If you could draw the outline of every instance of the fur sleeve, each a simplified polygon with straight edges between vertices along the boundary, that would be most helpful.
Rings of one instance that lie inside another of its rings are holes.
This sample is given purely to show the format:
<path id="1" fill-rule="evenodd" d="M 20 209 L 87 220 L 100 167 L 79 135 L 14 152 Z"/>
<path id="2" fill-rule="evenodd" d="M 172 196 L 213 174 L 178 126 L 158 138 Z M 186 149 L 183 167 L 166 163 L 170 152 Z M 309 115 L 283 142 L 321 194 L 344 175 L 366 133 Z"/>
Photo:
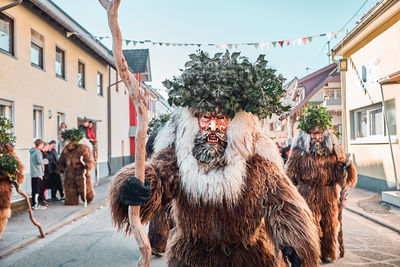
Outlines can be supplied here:
<path id="1" fill-rule="evenodd" d="M 353 163 L 351 163 L 347 170 L 347 174 L 348 174 L 345 186 L 348 187 L 355 187 L 355 186 L 357 182 L 357 171 Z M 338 178 L 336 178 L 340 186 L 343 182 L 343 175 L 344 177 L 343 170 L 343 164 L 345 164 L 345 159 L 339 159 L 335 167 L 335 176 Z"/>
<path id="2" fill-rule="evenodd" d="M 64 173 L 64 172 L 66 168 L 66 161 L 67 159 L 66 154 L 66 150 L 68 149 L 64 148 L 62 151 L 62 152 L 58 160 L 57 165 L 57 172 L 60 173 Z"/>
<path id="3" fill-rule="evenodd" d="M 277 249 L 282 249 L 288 246 L 292 247 L 298 254 L 302 261 L 302 266 L 319 266 L 320 242 L 316 225 L 314 223 L 313 216 L 305 201 L 298 192 L 287 176 L 274 164 L 268 162 L 265 166 L 264 172 L 267 176 L 266 181 L 267 192 L 266 197 L 266 211 L 265 218 L 267 231 L 271 233 Z"/>
<path id="4" fill-rule="evenodd" d="M 80 146 L 82 150 L 81 152 L 83 156 L 83 160 L 88 168 L 88 172 L 89 171 L 94 168 L 94 160 L 93 155 L 89 147 L 85 145 L 80 145 Z"/>
<path id="5" fill-rule="evenodd" d="M 145 172 L 145 176 L 150 182 L 150 186 L 152 193 L 151 197 L 144 207 L 141 207 L 140 214 L 142 223 L 146 223 L 150 220 L 154 213 L 158 211 L 162 207 L 168 206 L 178 190 L 178 168 L 177 166 L 175 152 L 173 148 L 172 148 L 162 150 L 153 156 L 150 162 L 146 164 Z M 120 200 L 120 190 L 122 186 L 127 179 L 135 174 L 135 170 L 134 163 L 133 163 L 125 167 L 115 174 L 110 184 L 109 193 L 109 198 L 112 220 L 113 224 L 121 231 L 127 235 L 131 235 L 131 228 L 129 223 L 128 210 L 128 206 L 124 205 Z"/>

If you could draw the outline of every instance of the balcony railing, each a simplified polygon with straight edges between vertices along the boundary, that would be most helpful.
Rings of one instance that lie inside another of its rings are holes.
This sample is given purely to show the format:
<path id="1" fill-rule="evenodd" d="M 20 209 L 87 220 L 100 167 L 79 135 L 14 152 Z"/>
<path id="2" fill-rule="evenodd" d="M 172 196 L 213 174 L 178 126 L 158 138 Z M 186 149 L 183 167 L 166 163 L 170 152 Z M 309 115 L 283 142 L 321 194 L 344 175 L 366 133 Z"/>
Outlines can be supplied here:
<path id="1" fill-rule="evenodd" d="M 341 99 L 328 99 L 326 100 L 326 104 L 327 106 L 336 105 L 341 105 Z"/>

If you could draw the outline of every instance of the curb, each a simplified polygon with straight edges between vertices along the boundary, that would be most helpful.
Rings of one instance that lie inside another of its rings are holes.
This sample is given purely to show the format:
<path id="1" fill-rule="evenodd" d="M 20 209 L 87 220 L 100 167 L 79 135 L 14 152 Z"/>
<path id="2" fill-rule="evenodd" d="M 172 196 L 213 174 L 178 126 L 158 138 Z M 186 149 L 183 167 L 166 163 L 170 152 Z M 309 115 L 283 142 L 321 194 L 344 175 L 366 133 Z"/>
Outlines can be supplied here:
<path id="1" fill-rule="evenodd" d="M 374 222 L 382 226 L 398 233 L 399 235 L 400 233 L 400 229 L 396 227 L 385 223 L 375 218 L 364 213 L 358 211 L 354 209 L 347 207 L 345 207 L 345 209 L 353 213 L 365 218 Z"/>
<path id="2" fill-rule="evenodd" d="M 106 205 L 107 201 L 108 200 L 104 200 L 97 203 L 96 203 L 89 207 L 82 210 L 81 210 L 75 214 L 72 214 L 59 224 L 55 225 L 47 231 L 45 232 L 46 236 L 73 222 L 93 212 L 98 209 L 102 206 Z M 0 259 L 2 259 L 8 256 L 17 250 L 18 250 L 27 246 L 37 241 L 38 240 L 42 239 L 39 235 L 28 240 L 5 252 L 0 255 Z"/>

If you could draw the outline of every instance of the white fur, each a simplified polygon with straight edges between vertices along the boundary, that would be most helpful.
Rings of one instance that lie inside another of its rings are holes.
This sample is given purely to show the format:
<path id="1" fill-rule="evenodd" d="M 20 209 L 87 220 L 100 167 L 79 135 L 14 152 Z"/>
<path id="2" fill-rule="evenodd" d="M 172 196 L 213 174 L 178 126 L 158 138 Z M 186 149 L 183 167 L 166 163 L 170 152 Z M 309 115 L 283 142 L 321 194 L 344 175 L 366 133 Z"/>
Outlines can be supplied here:
<path id="1" fill-rule="evenodd" d="M 256 154 L 276 164 L 280 167 L 283 165 L 276 146 L 263 133 L 258 119 L 250 113 L 242 112 L 238 112 L 230 122 L 227 129 L 227 147 L 225 151 L 225 160 L 226 166 L 206 172 L 193 155 L 194 141 L 196 135 L 199 131 L 198 120 L 187 108 L 179 108 L 174 115 L 172 120 L 165 125 L 160 131 L 155 141 L 155 151 L 158 151 L 169 146 L 175 141 L 175 147 L 180 174 L 180 181 L 182 189 L 187 195 L 189 199 L 196 202 L 201 201 L 217 204 L 224 200 L 230 205 L 234 205 L 240 196 L 245 183 L 247 172 L 247 161 Z"/>
<path id="2" fill-rule="evenodd" d="M 329 153 L 329 154 L 334 153 L 338 156 L 341 156 L 342 154 L 341 148 L 336 136 L 332 130 L 326 130 L 323 132 L 322 139 L 322 143 L 324 147 Z M 298 148 L 305 152 L 310 153 L 310 146 L 311 136 L 307 133 L 303 131 L 302 130 L 296 138 L 291 149 Z"/>

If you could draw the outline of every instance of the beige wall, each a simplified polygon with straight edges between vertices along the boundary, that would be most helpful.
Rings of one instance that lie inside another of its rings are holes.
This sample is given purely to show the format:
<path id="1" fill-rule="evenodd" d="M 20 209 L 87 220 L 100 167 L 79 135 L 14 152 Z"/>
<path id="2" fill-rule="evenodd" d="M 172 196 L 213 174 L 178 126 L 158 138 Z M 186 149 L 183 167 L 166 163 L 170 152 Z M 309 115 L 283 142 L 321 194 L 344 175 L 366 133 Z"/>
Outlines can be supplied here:
<path id="1" fill-rule="evenodd" d="M 97 136 L 99 140 L 99 162 L 107 162 L 107 111 L 106 90 L 108 83 L 108 70 L 106 65 L 97 60 L 90 54 L 73 43 L 61 33 L 50 26 L 47 21 L 43 20 L 21 5 L 8 10 L 4 13 L 14 18 L 15 46 L 15 56 L 10 56 L 0 51 L 0 99 L 13 100 L 15 105 L 15 131 L 17 138 L 16 148 L 25 165 L 27 173 L 29 170 L 29 156 L 27 149 L 33 146 L 33 126 L 32 117 L 34 105 L 43 106 L 44 131 L 43 140 L 57 139 L 57 112 L 65 113 L 67 124 L 69 128 L 77 127 L 77 117 L 84 117 L 102 121 L 98 123 Z M 31 66 L 30 59 L 31 28 L 43 35 L 45 39 L 44 48 L 44 70 Z M 56 46 L 64 50 L 66 65 L 65 69 L 66 79 L 61 79 L 55 76 L 55 52 Z M 77 84 L 78 59 L 86 64 L 86 90 L 79 88 Z M 97 71 L 103 74 L 103 97 L 97 95 Z M 53 117 L 49 119 L 49 111 L 53 112 Z"/>
<path id="2" fill-rule="evenodd" d="M 349 111 L 382 102 L 380 87 L 376 80 L 387 75 L 400 70 L 400 22 L 398 21 L 385 31 L 372 40 L 352 55 L 346 55 L 354 62 L 355 68 L 350 66 L 346 74 L 346 98 L 347 122 L 348 148 L 349 152 L 354 154 L 354 158 L 360 174 L 370 176 L 376 178 L 385 179 L 389 185 L 393 186 L 394 176 L 393 166 L 387 136 L 375 137 L 369 137 L 362 139 L 351 140 L 350 133 L 350 120 Z M 399 110 L 400 104 L 400 85 L 388 85 L 384 86 L 385 100 L 395 99 L 396 113 L 396 126 L 397 136 L 392 136 L 394 153 L 397 164 L 397 172 L 400 173 L 400 148 L 398 140 L 398 136 L 400 132 L 400 114 Z M 364 93 L 356 74 L 356 69 L 361 76 L 361 70 L 363 65 L 368 66 L 367 82 L 365 84 L 368 94 Z"/>

